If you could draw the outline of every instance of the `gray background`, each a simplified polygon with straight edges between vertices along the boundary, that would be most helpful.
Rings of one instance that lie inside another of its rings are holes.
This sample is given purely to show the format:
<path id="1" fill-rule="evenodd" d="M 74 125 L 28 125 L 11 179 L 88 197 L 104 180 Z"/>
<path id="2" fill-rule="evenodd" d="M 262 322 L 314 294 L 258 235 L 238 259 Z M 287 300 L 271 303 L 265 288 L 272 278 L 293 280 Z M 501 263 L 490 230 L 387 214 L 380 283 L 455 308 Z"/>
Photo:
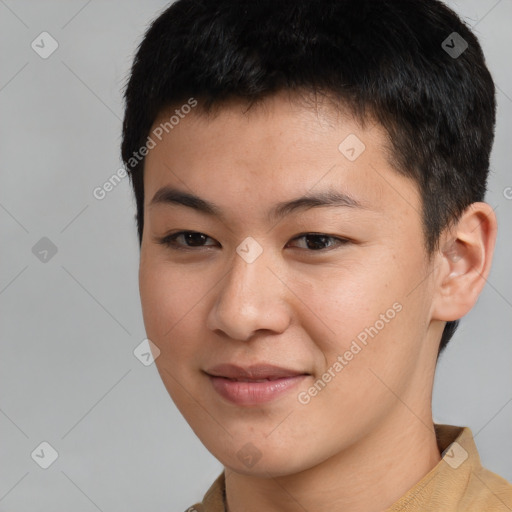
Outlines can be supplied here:
<path id="1" fill-rule="evenodd" d="M 109 511 L 180 511 L 199 500 L 222 468 L 200 443 L 169 399 L 154 365 L 145 367 L 132 353 L 145 336 L 138 294 L 138 253 L 132 196 L 127 177 L 101 201 L 92 196 L 94 188 L 101 185 L 120 168 L 119 148 L 122 113 L 121 90 L 135 50 L 148 23 L 167 3 L 159 0 L 59 1 L 0 0 L 0 145 L 1 157 L 0 222 L 2 233 L 0 276 L 1 338 L 0 377 L 0 511 L 31 511 L 72 510 L 76 512 Z M 512 81 L 511 60 L 512 34 L 512 0 L 464 0 L 449 3 L 476 29 L 498 88 L 498 120 L 488 201 L 496 210 L 500 226 L 493 271 L 477 306 L 465 319 L 438 366 L 433 405 L 435 422 L 471 426 L 484 466 L 512 481 L 512 343 L 512 282 L 510 270 L 512 203 L 505 192 L 511 185 Z M 60 46 L 48 59 L 42 59 L 31 47 L 31 43 L 42 31 L 48 31 Z M 35 463 L 30 454 L 45 440 L 58 451 L 58 459 L 45 471 Z M 32 251 L 33 246 L 45 236 L 58 248 L 44 263 Z"/>

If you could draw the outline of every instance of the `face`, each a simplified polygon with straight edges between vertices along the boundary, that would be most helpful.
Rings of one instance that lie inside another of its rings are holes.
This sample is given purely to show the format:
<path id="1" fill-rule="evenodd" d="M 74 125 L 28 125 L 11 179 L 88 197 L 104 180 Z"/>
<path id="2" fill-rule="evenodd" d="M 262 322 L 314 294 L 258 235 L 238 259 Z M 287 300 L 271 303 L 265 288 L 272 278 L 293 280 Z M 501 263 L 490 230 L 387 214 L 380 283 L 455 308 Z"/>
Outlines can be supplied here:
<path id="1" fill-rule="evenodd" d="M 147 336 L 161 351 L 155 362 L 166 387 L 177 407 L 208 450 L 225 466 L 242 473 L 258 475 L 287 475 L 308 469 L 362 442 L 384 425 L 403 424 L 403 402 L 417 404 L 417 414 L 430 412 L 431 382 L 437 347 L 431 332 L 432 286 L 429 261 L 424 250 L 420 200 L 415 184 L 399 174 L 389 165 L 385 132 L 377 125 L 362 127 L 348 115 L 337 114 L 328 104 L 318 104 L 315 110 L 280 94 L 249 110 L 234 102 L 210 117 L 191 111 L 164 135 L 146 157 L 144 223 L 139 276 L 142 307 Z M 166 113 L 155 122 L 154 128 L 171 115 Z"/>

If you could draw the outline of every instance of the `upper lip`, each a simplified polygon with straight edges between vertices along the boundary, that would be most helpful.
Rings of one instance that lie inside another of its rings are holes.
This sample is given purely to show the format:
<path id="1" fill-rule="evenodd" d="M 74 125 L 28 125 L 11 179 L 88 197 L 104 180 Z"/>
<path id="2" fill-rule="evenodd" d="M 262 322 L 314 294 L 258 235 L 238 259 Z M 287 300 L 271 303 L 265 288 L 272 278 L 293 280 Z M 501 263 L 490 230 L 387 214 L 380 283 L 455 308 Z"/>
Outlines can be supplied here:
<path id="1" fill-rule="evenodd" d="M 260 364 L 242 367 L 232 364 L 220 364 L 206 370 L 206 373 L 212 376 L 223 377 L 233 379 L 248 379 L 252 380 L 269 379 L 275 379 L 305 375 L 306 372 L 274 366 L 269 364 Z"/>

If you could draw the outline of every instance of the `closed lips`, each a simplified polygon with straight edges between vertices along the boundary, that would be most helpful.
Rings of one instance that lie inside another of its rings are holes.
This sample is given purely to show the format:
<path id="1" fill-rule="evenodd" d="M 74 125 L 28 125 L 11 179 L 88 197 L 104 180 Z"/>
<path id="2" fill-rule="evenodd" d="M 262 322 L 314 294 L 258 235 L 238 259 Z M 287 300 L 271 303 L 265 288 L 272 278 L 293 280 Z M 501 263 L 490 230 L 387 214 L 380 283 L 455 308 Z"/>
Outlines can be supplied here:
<path id="1" fill-rule="evenodd" d="M 286 377 L 277 377 L 271 378 L 259 379 L 235 378 L 237 379 L 226 377 L 222 377 L 233 381 L 242 382 L 263 382 L 281 379 Z"/>
<path id="2" fill-rule="evenodd" d="M 231 364 L 220 364 L 209 369 L 204 372 L 211 376 L 225 378 L 233 381 L 246 382 L 262 382 L 294 377 L 307 374 L 306 372 L 273 366 L 268 364 L 262 364 L 243 367 Z"/>

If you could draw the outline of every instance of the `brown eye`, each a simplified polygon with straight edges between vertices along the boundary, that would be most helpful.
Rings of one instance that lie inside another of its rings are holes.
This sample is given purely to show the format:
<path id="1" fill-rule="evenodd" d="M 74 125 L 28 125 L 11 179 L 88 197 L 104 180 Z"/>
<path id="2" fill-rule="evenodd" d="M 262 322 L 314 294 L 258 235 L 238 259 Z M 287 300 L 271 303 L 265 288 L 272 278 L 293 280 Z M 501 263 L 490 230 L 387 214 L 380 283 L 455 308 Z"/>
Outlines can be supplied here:
<path id="1" fill-rule="evenodd" d="M 197 247 L 210 247 L 217 244 L 206 244 L 207 240 L 214 240 L 203 233 L 190 231 L 183 231 L 166 236 L 158 242 L 174 249 L 185 249 Z"/>
<path id="2" fill-rule="evenodd" d="M 314 251 L 320 251 L 333 248 L 348 243 L 349 241 L 345 239 L 324 234 L 307 233 L 293 239 L 293 241 L 299 240 L 303 240 L 305 242 L 300 248 L 309 250 Z"/>

